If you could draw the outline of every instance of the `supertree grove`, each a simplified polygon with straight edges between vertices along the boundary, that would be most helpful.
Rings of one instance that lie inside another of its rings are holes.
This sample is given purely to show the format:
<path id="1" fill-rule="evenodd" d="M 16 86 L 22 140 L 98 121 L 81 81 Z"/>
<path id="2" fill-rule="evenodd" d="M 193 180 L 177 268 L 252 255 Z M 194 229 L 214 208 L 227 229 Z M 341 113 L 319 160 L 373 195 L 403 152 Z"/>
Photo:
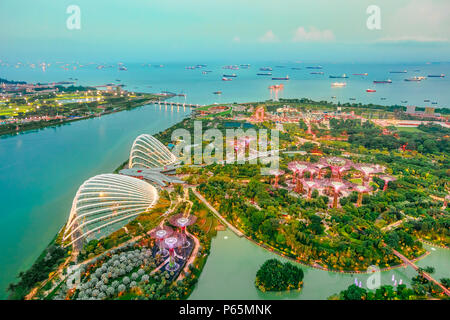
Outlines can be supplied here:
<path id="1" fill-rule="evenodd" d="M 176 214 L 176 215 L 171 216 L 169 220 L 171 224 L 180 228 L 180 235 L 183 241 L 183 247 L 186 248 L 190 245 L 189 241 L 187 241 L 186 232 L 186 227 L 191 225 L 195 223 L 197 219 L 197 217 L 193 215 Z"/>
<path id="2" fill-rule="evenodd" d="M 332 176 L 332 179 L 339 181 L 342 180 L 342 175 L 343 173 L 351 168 L 353 164 L 350 160 L 338 157 L 324 157 L 319 160 L 319 163 L 325 167 L 322 168 L 329 167 L 330 167 Z"/>
<path id="3" fill-rule="evenodd" d="M 173 229 L 167 226 L 158 226 L 158 227 L 150 231 L 149 234 L 152 238 L 156 239 L 158 243 L 159 249 L 158 254 L 159 254 L 163 257 L 165 257 L 170 253 L 164 248 L 163 244 L 164 240 L 169 237 L 173 234 Z"/>
<path id="4" fill-rule="evenodd" d="M 336 181 L 332 179 L 324 179 L 320 181 L 321 186 L 325 187 L 325 188 L 329 187 L 332 188 L 333 192 L 333 196 L 332 207 L 337 209 L 338 205 L 338 200 L 340 193 L 351 190 L 356 186 L 352 183 L 344 180 L 340 181 Z"/>

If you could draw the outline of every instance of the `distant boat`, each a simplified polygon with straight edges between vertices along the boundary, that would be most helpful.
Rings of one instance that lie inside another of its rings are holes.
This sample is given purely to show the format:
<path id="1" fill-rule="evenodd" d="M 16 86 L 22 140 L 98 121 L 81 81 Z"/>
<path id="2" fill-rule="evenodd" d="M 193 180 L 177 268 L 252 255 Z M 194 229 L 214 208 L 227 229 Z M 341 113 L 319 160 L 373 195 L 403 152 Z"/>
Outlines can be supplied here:
<path id="1" fill-rule="evenodd" d="M 222 81 L 232 81 L 233 79 L 232 78 L 222 77 Z"/>
<path id="2" fill-rule="evenodd" d="M 330 85 L 333 87 L 343 87 L 347 85 L 347 83 L 343 82 L 335 82 Z"/>
<path id="3" fill-rule="evenodd" d="M 445 74 L 441 74 L 439 75 L 428 75 L 428 77 L 435 78 L 444 78 L 445 76 Z"/>
<path id="4" fill-rule="evenodd" d="M 312 72 L 310 74 L 318 75 L 322 75 L 325 73 L 323 72 Z"/>
<path id="5" fill-rule="evenodd" d="M 330 75 L 329 78 L 347 78 L 349 77 L 345 74 L 344 74 L 340 76 L 336 76 Z"/>
<path id="6" fill-rule="evenodd" d="M 270 71 L 274 70 L 270 67 L 263 67 L 258 69 L 261 71 Z"/>
<path id="7" fill-rule="evenodd" d="M 272 77 L 272 80 L 289 80 L 289 76 L 288 75 L 285 77 Z"/>
<path id="8" fill-rule="evenodd" d="M 416 76 L 412 78 L 408 78 L 404 79 L 405 81 L 412 82 L 419 82 L 425 79 L 426 79 L 426 77 L 420 76 L 418 77 Z"/>
<path id="9" fill-rule="evenodd" d="M 310 69 L 321 69 L 324 67 L 320 66 L 308 66 L 305 68 Z"/>
<path id="10" fill-rule="evenodd" d="M 357 99 L 355 98 L 349 98 L 349 100 L 354 101 Z"/>
<path id="11" fill-rule="evenodd" d="M 386 98 L 382 97 L 381 100 L 386 100 Z"/>
<path id="12" fill-rule="evenodd" d="M 376 80 L 372 82 L 376 84 L 378 83 L 379 84 L 388 83 L 388 84 L 392 83 L 392 80 L 388 79 L 389 80 Z"/>
<path id="13" fill-rule="evenodd" d="M 351 75 L 363 76 L 367 76 L 369 74 L 367 73 L 355 73 Z"/>
<path id="14" fill-rule="evenodd" d="M 224 74 L 223 77 L 229 78 L 233 77 L 237 77 L 237 75 L 235 74 L 230 74 L 228 75 Z"/>
<path id="15" fill-rule="evenodd" d="M 121 71 L 127 71 L 127 68 L 124 66 L 120 66 L 118 69 Z"/>
<path id="16" fill-rule="evenodd" d="M 390 73 L 407 73 L 407 70 L 403 70 L 401 71 L 390 71 Z"/>
<path id="17" fill-rule="evenodd" d="M 433 105 L 439 104 L 436 102 L 432 102 Z"/>
<path id="18" fill-rule="evenodd" d="M 430 100 L 429 99 L 425 99 L 424 102 L 430 102 Z"/>
<path id="19" fill-rule="evenodd" d="M 371 93 L 376 92 L 376 90 L 374 89 L 366 89 L 366 92 Z"/>
<path id="20" fill-rule="evenodd" d="M 401 103 L 407 103 L 409 101 L 401 101 Z"/>
<path id="21" fill-rule="evenodd" d="M 268 73 L 257 73 L 258 76 L 270 76 L 273 74 L 270 72 L 266 72 Z"/>
<path id="22" fill-rule="evenodd" d="M 293 67 L 290 69 L 295 70 L 303 70 L 301 68 L 297 67 Z"/>
<path id="23" fill-rule="evenodd" d="M 213 94 L 219 95 L 222 94 L 222 91 L 217 91 L 213 92 Z"/>

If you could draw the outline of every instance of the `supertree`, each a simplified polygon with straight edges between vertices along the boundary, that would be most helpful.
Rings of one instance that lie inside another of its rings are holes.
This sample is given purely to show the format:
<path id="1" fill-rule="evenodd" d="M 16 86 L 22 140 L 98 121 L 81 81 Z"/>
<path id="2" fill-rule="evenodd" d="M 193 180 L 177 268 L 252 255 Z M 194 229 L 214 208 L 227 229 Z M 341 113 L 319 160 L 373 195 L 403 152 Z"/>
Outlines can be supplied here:
<path id="1" fill-rule="evenodd" d="M 322 170 L 328 166 L 322 163 L 319 162 L 314 164 L 317 169 L 317 179 L 322 179 Z"/>
<path id="2" fill-rule="evenodd" d="M 371 175 L 384 172 L 385 168 L 383 166 L 375 164 L 360 163 L 356 163 L 352 165 L 356 170 L 360 171 L 363 175 L 363 185 L 367 185 L 369 184 Z"/>
<path id="3" fill-rule="evenodd" d="M 164 248 L 168 249 L 169 253 L 169 262 L 165 269 L 168 271 L 175 271 L 179 268 L 179 264 L 176 262 L 175 257 L 175 249 L 180 247 L 182 246 L 184 241 L 180 235 L 176 233 L 169 237 L 164 239 L 163 244 Z"/>
<path id="4" fill-rule="evenodd" d="M 350 160 L 338 157 L 324 157 L 319 160 L 320 164 L 325 166 L 326 167 L 330 167 L 332 175 L 332 179 L 340 181 L 342 177 L 342 173 L 350 169 L 353 163 Z"/>
<path id="5" fill-rule="evenodd" d="M 231 140 L 227 140 L 227 144 L 233 148 L 233 152 L 237 155 L 237 160 L 241 160 L 245 158 L 246 151 L 248 148 L 248 151 L 249 155 L 253 154 L 253 155 L 257 153 L 257 150 L 251 148 L 251 142 L 256 141 L 257 137 L 253 135 L 248 135 L 250 136 L 242 136 L 236 137 L 236 139 Z"/>
<path id="6" fill-rule="evenodd" d="M 274 181 L 273 187 L 276 188 L 280 187 L 279 186 L 278 184 L 279 180 L 279 176 L 286 174 L 284 170 L 276 169 L 271 169 L 269 172 L 269 174 L 275 176 Z"/>
<path id="7" fill-rule="evenodd" d="M 312 191 L 314 189 L 318 189 L 320 186 L 320 180 L 311 180 L 301 179 L 301 181 L 302 185 L 306 187 L 307 191 L 307 198 L 310 199 L 311 199 Z"/>
<path id="8" fill-rule="evenodd" d="M 383 175 L 378 178 L 382 179 L 384 182 L 383 191 L 385 191 L 389 188 L 388 187 L 389 182 L 394 181 L 398 180 L 396 179 L 398 178 L 388 175 Z"/>
<path id="9" fill-rule="evenodd" d="M 448 202 L 449 200 L 450 202 L 450 195 L 446 195 L 444 198 L 444 201 L 442 209 L 445 210 L 447 208 Z"/>
<path id="10" fill-rule="evenodd" d="M 356 186 L 352 183 L 344 180 L 340 181 L 336 181 L 331 179 L 324 179 L 320 181 L 320 184 L 325 187 L 331 187 L 333 190 L 333 198 L 332 207 L 337 209 L 339 194 L 342 192 L 350 190 Z"/>
<path id="11" fill-rule="evenodd" d="M 301 182 L 301 180 L 305 171 L 308 167 L 307 165 L 301 162 L 295 161 L 288 163 L 288 167 L 293 173 L 293 177 L 292 182 L 294 186 L 294 191 L 298 193 L 304 192 L 303 191 L 303 186 Z"/>
<path id="12" fill-rule="evenodd" d="M 186 231 L 186 227 L 191 225 L 195 223 L 197 219 L 197 217 L 193 215 L 176 214 L 176 215 L 171 216 L 169 220 L 171 224 L 180 228 L 180 236 L 181 236 L 184 243 L 183 248 L 187 248 L 190 244 L 188 240 L 187 242 Z"/>
<path id="13" fill-rule="evenodd" d="M 158 226 L 158 227 L 154 229 L 149 232 L 150 236 L 155 239 L 158 243 L 159 247 L 159 251 L 158 252 L 162 257 L 166 257 L 169 253 L 165 248 L 164 250 L 163 243 L 164 239 L 168 238 L 169 237 L 173 234 L 173 229 L 167 226 Z"/>
<path id="14" fill-rule="evenodd" d="M 359 207 L 362 205 L 362 201 L 363 195 L 364 193 L 368 193 L 372 191 L 374 189 L 370 186 L 360 185 L 358 185 L 354 187 L 354 190 L 358 192 L 358 197 L 356 206 Z"/>

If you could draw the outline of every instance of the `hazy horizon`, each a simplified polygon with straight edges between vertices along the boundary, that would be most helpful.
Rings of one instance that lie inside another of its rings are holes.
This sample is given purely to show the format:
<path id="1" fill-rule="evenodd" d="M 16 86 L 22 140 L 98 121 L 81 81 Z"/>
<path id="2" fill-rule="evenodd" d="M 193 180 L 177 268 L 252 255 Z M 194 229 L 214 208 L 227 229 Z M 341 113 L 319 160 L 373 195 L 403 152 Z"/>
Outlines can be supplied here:
<path id="1" fill-rule="evenodd" d="M 224 0 L 211 1 L 193 0 L 169 0 L 157 2 L 138 0 L 117 3 L 104 0 L 90 1 L 84 0 L 72 1 L 62 0 L 57 2 L 50 0 L 33 1 L 29 0 L 3 0 L 0 4 L 0 38 L 4 45 L 0 54 L 0 59 L 11 61 L 106 61 L 155 62 L 230 60 L 269 61 L 354 62 L 358 63 L 440 61 L 449 61 L 450 53 L 450 20 L 446 17 L 450 9 L 450 3 L 445 0 L 401 0 L 395 1 L 347 0 L 338 5 L 333 0 L 282 0 L 278 1 Z M 369 5 L 377 5 L 380 10 L 380 29 L 368 29 L 367 20 L 373 15 L 366 13 Z M 72 14 L 66 12 L 70 5 L 77 5 L 80 11 L 80 29 L 68 29 L 67 22 Z"/>

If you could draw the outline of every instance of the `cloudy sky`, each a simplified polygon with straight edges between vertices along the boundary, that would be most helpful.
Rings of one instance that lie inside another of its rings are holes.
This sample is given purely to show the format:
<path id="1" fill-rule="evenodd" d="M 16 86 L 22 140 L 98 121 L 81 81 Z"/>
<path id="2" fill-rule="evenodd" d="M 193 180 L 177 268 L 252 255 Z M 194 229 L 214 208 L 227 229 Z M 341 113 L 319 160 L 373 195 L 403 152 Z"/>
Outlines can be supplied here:
<path id="1" fill-rule="evenodd" d="M 335 62 L 345 62 L 450 61 L 450 0 L 444 0 L 260 0 L 47 0 L 0 0 L 0 59 L 24 59 L 30 61 L 40 59 L 70 59 L 80 61 L 172 61 L 210 61 L 215 59 L 320 61 Z M 66 23 L 70 15 L 65 12 L 70 4 L 80 7 L 80 29 L 68 30 Z M 369 15 L 366 10 L 371 4 L 380 7 L 381 29 L 370 30 L 367 26 Z"/>

